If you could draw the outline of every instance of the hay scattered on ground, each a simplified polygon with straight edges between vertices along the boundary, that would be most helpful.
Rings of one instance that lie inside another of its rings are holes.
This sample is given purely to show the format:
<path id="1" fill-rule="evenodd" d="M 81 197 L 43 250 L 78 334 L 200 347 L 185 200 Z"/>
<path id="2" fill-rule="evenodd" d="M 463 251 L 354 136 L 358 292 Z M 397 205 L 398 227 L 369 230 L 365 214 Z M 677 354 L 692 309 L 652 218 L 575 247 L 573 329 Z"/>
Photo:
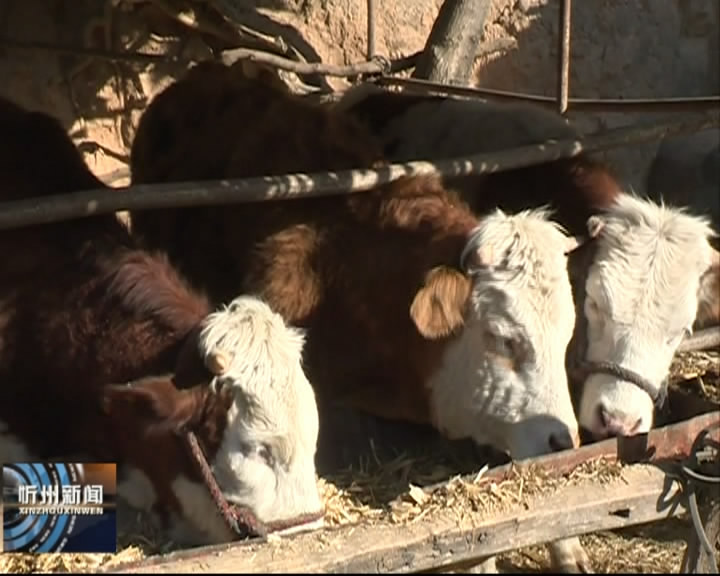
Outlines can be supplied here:
<path id="1" fill-rule="evenodd" d="M 140 560 L 145 557 L 142 550 L 136 547 L 132 546 L 121 550 L 116 554 L 37 554 L 3 553 L 0 557 L 0 573 L 49 573 L 89 571 L 97 570 L 101 566 L 108 567 L 122 563 Z"/>
<path id="2" fill-rule="evenodd" d="M 357 522 L 388 522 L 399 524 L 416 522 L 441 510 L 471 511 L 490 516 L 527 503 L 529 499 L 548 496 L 558 490 L 592 478 L 594 482 L 604 483 L 619 477 L 622 467 L 617 462 L 609 462 L 602 458 L 582 464 L 569 474 L 555 477 L 542 470 L 513 468 L 508 477 L 499 481 L 483 477 L 483 470 L 474 477 L 468 479 L 455 475 L 439 485 L 424 489 L 411 481 L 405 481 L 401 491 L 396 487 L 391 491 L 392 480 L 383 482 L 379 481 L 384 476 L 376 477 L 370 476 L 362 477 L 348 473 L 348 477 L 334 477 L 334 483 L 323 482 L 326 498 L 328 524 L 339 525 Z M 387 502 L 383 496 L 383 490 L 401 494 Z M 422 476 L 423 471 L 420 467 L 418 476 Z M 408 461 L 408 467 L 416 464 Z"/>
<path id="3" fill-rule="evenodd" d="M 716 403 L 720 403 L 720 351 L 699 351 L 677 354 L 670 369 L 671 382 L 673 386 L 694 391 L 698 396 Z"/>
<path id="4" fill-rule="evenodd" d="M 388 461 L 374 460 L 318 480 L 326 505 L 326 520 L 329 525 L 387 522 L 399 524 L 419 521 L 441 510 L 472 511 L 488 514 L 496 514 L 534 498 L 548 495 L 564 487 L 592 478 L 594 482 L 611 482 L 621 473 L 622 465 L 599 460 L 585 463 L 569 474 L 556 479 L 536 470 L 515 470 L 509 478 L 499 482 L 490 482 L 479 473 L 477 454 L 449 455 L 444 447 L 426 447 L 422 454 L 401 453 Z M 687 519 L 675 519 L 609 532 L 603 532 L 580 537 L 598 572 L 678 573 L 690 524 Z M 0 573 L 17 573 L 78 572 L 134 561 L 178 548 L 173 542 L 168 541 L 144 515 L 138 514 L 119 530 L 119 554 L 50 554 L 46 555 L 8 554 L 0 556 Z M 720 352 L 690 352 L 677 355 L 671 369 L 671 385 L 720 404 Z M 498 568 L 503 572 L 546 573 L 550 567 L 546 546 L 537 546 L 502 554 L 498 558 Z M 466 480 L 461 477 L 475 470 L 477 477 Z M 489 467 L 498 464 L 488 461 Z"/>
<path id="5" fill-rule="evenodd" d="M 592 559 L 594 569 L 598 573 L 678 573 L 686 545 L 684 538 L 688 525 L 684 519 L 672 518 L 665 521 L 636 526 L 609 532 L 602 532 L 581 536 L 580 540 Z M 534 546 L 500 555 L 497 564 L 500 571 L 507 573 L 550 573 L 550 562 L 547 547 L 541 546 Z"/>

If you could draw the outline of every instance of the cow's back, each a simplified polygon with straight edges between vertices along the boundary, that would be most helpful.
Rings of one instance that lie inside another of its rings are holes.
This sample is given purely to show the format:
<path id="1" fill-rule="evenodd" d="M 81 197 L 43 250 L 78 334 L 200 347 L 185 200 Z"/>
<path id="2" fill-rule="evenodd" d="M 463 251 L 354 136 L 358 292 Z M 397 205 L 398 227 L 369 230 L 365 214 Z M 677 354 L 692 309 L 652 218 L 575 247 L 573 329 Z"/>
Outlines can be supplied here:
<path id="1" fill-rule="evenodd" d="M 86 447 L 94 439 L 83 426 L 97 415 L 100 385 L 137 376 L 130 368 L 142 364 L 144 354 L 152 355 L 154 342 L 146 341 L 141 353 L 136 343 L 148 324 L 133 323 L 133 313 L 116 298 L 109 297 L 108 288 L 117 269 L 118 256 L 135 248 L 134 238 L 112 213 L 0 231 L 0 252 L 3 256 L 0 272 L 0 426 L 7 425 L 22 437 L 35 440 L 37 452 L 50 456 L 55 448 Z M 0 160 L 0 197 L 1 201 L 20 200 L 106 187 L 86 165 L 79 151 L 57 119 L 44 113 L 28 110 L 8 100 L 0 99 L 0 132 L 6 141 Z"/>
<path id="2" fill-rule="evenodd" d="M 205 62 L 194 67 L 185 76 L 155 97 L 141 118 L 131 152 L 131 171 L 133 184 L 206 180 L 317 172 L 368 167 L 382 161 L 381 146 L 362 124 L 353 118 L 311 103 L 261 78 L 248 78 L 241 67 Z M 172 260 L 198 286 L 208 291 L 215 301 L 229 294 L 220 288 L 228 282 L 228 266 L 231 255 L 219 225 L 230 206 L 134 211 L 131 216 L 133 232 L 151 248 L 162 248 L 168 251 Z"/>
<path id="3" fill-rule="evenodd" d="M 436 160 L 493 152 L 542 143 L 549 139 L 558 140 L 582 137 L 579 131 L 557 114 L 535 105 L 524 103 L 500 103 L 393 92 L 373 87 L 362 86 L 350 90 L 335 106 L 355 116 L 373 131 L 383 143 L 383 150 L 389 161 Z M 498 207 L 511 212 L 547 205 L 557 209 L 556 218 L 574 234 L 584 233 L 586 218 L 608 204 L 619 191 L 615 178 L 606 166 L 583 154 L 575 157 L 519 169 L 486 174 L 444 178 L 445 184 L 457 190 L 476 213 L 481 214 Z"/>

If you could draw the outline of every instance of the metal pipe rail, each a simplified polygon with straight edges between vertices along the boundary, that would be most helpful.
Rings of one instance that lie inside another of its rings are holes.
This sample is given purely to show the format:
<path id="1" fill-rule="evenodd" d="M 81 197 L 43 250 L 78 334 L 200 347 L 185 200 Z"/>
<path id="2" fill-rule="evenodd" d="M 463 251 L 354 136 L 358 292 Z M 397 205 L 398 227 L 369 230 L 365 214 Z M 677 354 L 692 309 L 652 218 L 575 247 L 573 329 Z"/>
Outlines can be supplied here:
<path id="1" fill-rule="evenodd" d="M 657 123 L 646 123 L 613 129 L 590 135 L 581 140 L 572 139 L 553 141 L 495 152 L 448 159 L 435 162 L 419 161 L 387 165 L 379 168 L 308 174 L 303 173 L 232 180 L 227 179 L 201 182 L 182 182 L 87 190 L 65 194 L 46 195 L 15 201 L 0 203 L 0 229 L 10 229 L 62 221 L 127 210 L 145 210 L 172 207 L 183 207 L 253 202 L 302 197 L 315 197 L 363 192 L 407 175 L 440 175 L 446 177 L 490 173 L 525 167 L 564 158 L 573 157 L 581 153 L 599 152 L 639 142 L 654 140 L 669 134 L 680 134 L 720 125 L 720 113 L 708 113 L 700 118 L 694 116 Z"/>
<path id="2" fill-rule="evenodd" d="M 566 111 L 613 112 L 631 113 L 636 112 L 658 113 L 663 112 L 679 112 L 683 111 L 701 113 L 707 110 L 720 110 L 720 95 L 714 96 L 665 98 L 655 99 L 606 99 L 568 98 Z M 389 76 L 383 76 L 373 80 L 375 84 L 382 86 L 399 86 L 412 92 L 451 95 L 482 99 L 493 99 L 501 101 L 523 101 L 549 108 L 559 108 L 558 98 L 493 89 L 448 85 L 420 79 Z"/>

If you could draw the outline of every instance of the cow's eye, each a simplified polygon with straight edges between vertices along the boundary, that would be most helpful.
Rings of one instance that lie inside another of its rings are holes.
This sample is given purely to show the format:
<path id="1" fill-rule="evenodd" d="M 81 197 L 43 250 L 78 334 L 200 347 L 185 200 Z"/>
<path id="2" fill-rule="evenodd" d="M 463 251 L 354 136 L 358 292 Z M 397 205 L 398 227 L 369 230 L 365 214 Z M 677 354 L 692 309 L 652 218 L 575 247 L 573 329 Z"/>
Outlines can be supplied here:
<path id="1" fill-rule="evenodd" d="M 257 455 L 265 461 L 269 467 L 274 466 L 275 462 L 272 449 L 269 445 L 264 443 L 257 444 L 256 451 Z"/>

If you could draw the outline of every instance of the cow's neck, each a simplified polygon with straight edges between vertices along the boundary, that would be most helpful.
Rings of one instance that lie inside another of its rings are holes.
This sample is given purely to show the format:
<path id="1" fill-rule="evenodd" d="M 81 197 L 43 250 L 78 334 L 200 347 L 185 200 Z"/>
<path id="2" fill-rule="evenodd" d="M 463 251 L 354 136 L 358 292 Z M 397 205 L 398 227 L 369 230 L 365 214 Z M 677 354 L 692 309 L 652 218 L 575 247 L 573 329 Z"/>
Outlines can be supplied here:
<path id="1" fill-rule="evenodd" d="M 470 232 L 477 222 L 467 211 L 443 206 L 435 213 L 435 219 L 403 226 L 401 209 L 394 212 L 399 218 L 393 227 L 386 222 L 374 229 L 345 235 L 341 259 L 327 273 L 340 276 L 326 279 L 326 283 L 333 286 L 315 320 L 309 327 L 311 332 L 306 351 L 311 378 L 321 390 L 325 388 L 328 394 L 337 394 L 337 387 L 344 386 L 348 403 L 382 417 L 399 418 L 424 424 L 430 424 L 428 381 L 441 365 L 447 340 L 429 340 L 420 335 L 410 316 L 410 306 L 428 271 L 438 265 L 458 265 L 461 253 Z M 330 351 L 314 343 L 318 341 L 335 349 Z M 313 338 L 312 331 L 323 332 Z M 413 210 L 411 199 L 406 209 Z"/>

